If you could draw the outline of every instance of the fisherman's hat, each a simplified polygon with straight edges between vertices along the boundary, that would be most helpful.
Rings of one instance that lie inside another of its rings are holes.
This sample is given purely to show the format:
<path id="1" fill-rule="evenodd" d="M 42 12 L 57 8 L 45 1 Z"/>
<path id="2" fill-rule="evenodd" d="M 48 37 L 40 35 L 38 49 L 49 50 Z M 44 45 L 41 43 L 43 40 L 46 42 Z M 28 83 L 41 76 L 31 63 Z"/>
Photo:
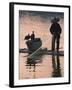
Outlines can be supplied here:
<path id="1" fill-rule="evenodd" d="M 51 20 L 52 23 L 59 22 L 61 20 L 59 19 L 61 18 L 55 17 Z"/>

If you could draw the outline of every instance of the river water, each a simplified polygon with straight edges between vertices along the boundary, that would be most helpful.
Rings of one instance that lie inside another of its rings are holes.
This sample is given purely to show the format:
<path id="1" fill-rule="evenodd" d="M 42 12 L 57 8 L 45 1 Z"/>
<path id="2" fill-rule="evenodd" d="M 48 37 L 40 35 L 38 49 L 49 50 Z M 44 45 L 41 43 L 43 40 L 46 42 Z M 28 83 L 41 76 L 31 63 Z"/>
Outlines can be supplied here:
<path id="1" fill-rule="evenodd" d="M 47 78 L 56 77 L 60 77 L 64 76 L 64 57 L 62 56 L 63 57 L 59 56 L 53 56 L 47 55 L 39 56 L 33 59 L 27 59 L 27 53 L 26 55 L 22 53 L 20 55 L 20 61 L 19 66 L 20 64 L 19 69 L 20 67 L 20 72 L 19 79 L 28 79 L 43 78 Z"/>

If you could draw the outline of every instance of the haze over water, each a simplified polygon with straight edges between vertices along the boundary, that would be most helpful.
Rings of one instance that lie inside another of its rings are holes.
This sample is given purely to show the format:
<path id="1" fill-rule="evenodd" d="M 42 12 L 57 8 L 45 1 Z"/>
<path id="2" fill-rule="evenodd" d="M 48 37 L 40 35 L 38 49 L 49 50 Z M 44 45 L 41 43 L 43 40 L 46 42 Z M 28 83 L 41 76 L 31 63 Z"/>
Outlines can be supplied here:
<path id="1" fill-rule="evenodd" d="M 51 24 L 51 19 L 54 17 L 59 17 L 60 19 L 59 23 L 62 29 L 61 37 L 60 42 L 60 50 L 62 50 L 63 52 L 64 48 L 64 15 L 63 13 L 51 12 L 42 12 L 26 11 L 20 11 L 19 14 L 19 30 L 20 28 L 19 33 L 20 31 L 19 38 L 20 45 L 19 47 L 20 49 L 27 48 L 25 41 L 26 42 L 24 39 L 27 34 L 28 36 L 28 33 L 31 34 L 33 30 L 35 33 L 35 37 L 37 38 L 41 38 L 42 42 L 42 48 L 48 48 L 46 49 L 51 50 L 51 44 L 52 36 L 50 32 L 50 27 L 52 23 Z M 47 78 L 58 77 L 56 76 L 60 77 L 64 76 L 64 57 L 62 56 L 56 56 L 48 55 L 38 56 L 35 58 L 33 59 L 35 60 L 28 60 L 27 57 L 24 57 L 29 54 L 27 53 L 20 53 L 19 56 L 20 54 L 19 58 L 20 56 L 19 61 L 19 79 L 26 79 L 41 78 Z"/>

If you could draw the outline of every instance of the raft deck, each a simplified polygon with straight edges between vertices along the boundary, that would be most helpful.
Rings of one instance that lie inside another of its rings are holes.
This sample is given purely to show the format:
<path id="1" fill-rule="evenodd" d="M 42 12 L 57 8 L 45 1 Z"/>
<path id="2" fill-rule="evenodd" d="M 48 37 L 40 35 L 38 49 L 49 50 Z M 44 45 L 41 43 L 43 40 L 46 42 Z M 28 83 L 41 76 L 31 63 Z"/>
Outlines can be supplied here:
<path id="1" fill-rule="evenodd" d="M 64 56 L 64 51 L 60 50 L 62 51 L 59 51 L 59 52 L 46 49 L 41 49 L 36 52 L 37 53 L 32 52 L 27 49 L 20 49 L 19 52 L 22 53 L 31 53 L 34 55 L 41 55 L 39 54 L 43 55 L 41 54 L 45 55 L 43 54 L 48 55 L 55 55 Z M 34 53 L 35 54 L 33 54 L 33 53 Z"/>

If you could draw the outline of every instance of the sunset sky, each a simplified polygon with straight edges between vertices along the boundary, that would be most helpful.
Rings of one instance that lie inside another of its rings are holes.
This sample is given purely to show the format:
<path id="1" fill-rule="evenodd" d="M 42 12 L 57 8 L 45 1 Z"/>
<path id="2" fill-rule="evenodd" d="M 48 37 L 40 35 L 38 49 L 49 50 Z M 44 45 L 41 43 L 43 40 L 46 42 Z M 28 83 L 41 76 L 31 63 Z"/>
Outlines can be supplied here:
<path id="1" fill-rule="evenodd" d="M 61 45 L 62 43 L 61 47 L 65 46 L 64 45 L 63 41 L 64 43 L 64 13 L 54 12 L 46 12 L 32 11 L 24 11 L 20 10 L 19 13 L 19 19 L 20 33 L 20 48 L 26 48 L 26 46 L 24 38 L 28 33 L 31 34 L 33 30 L 35 32 L 35 36 L 38 38 L 42 38 L 41 39 L 43 43 L 43 46 L 50 48 L 51 46 L 51 39 L 52 39 L 50 31 L 50 27 L 52 23 L 51 24 L 51 20 L 55 17 L 59 17 L 60 19 L 59 23 L 62 29 L 61 40 Z"/>

